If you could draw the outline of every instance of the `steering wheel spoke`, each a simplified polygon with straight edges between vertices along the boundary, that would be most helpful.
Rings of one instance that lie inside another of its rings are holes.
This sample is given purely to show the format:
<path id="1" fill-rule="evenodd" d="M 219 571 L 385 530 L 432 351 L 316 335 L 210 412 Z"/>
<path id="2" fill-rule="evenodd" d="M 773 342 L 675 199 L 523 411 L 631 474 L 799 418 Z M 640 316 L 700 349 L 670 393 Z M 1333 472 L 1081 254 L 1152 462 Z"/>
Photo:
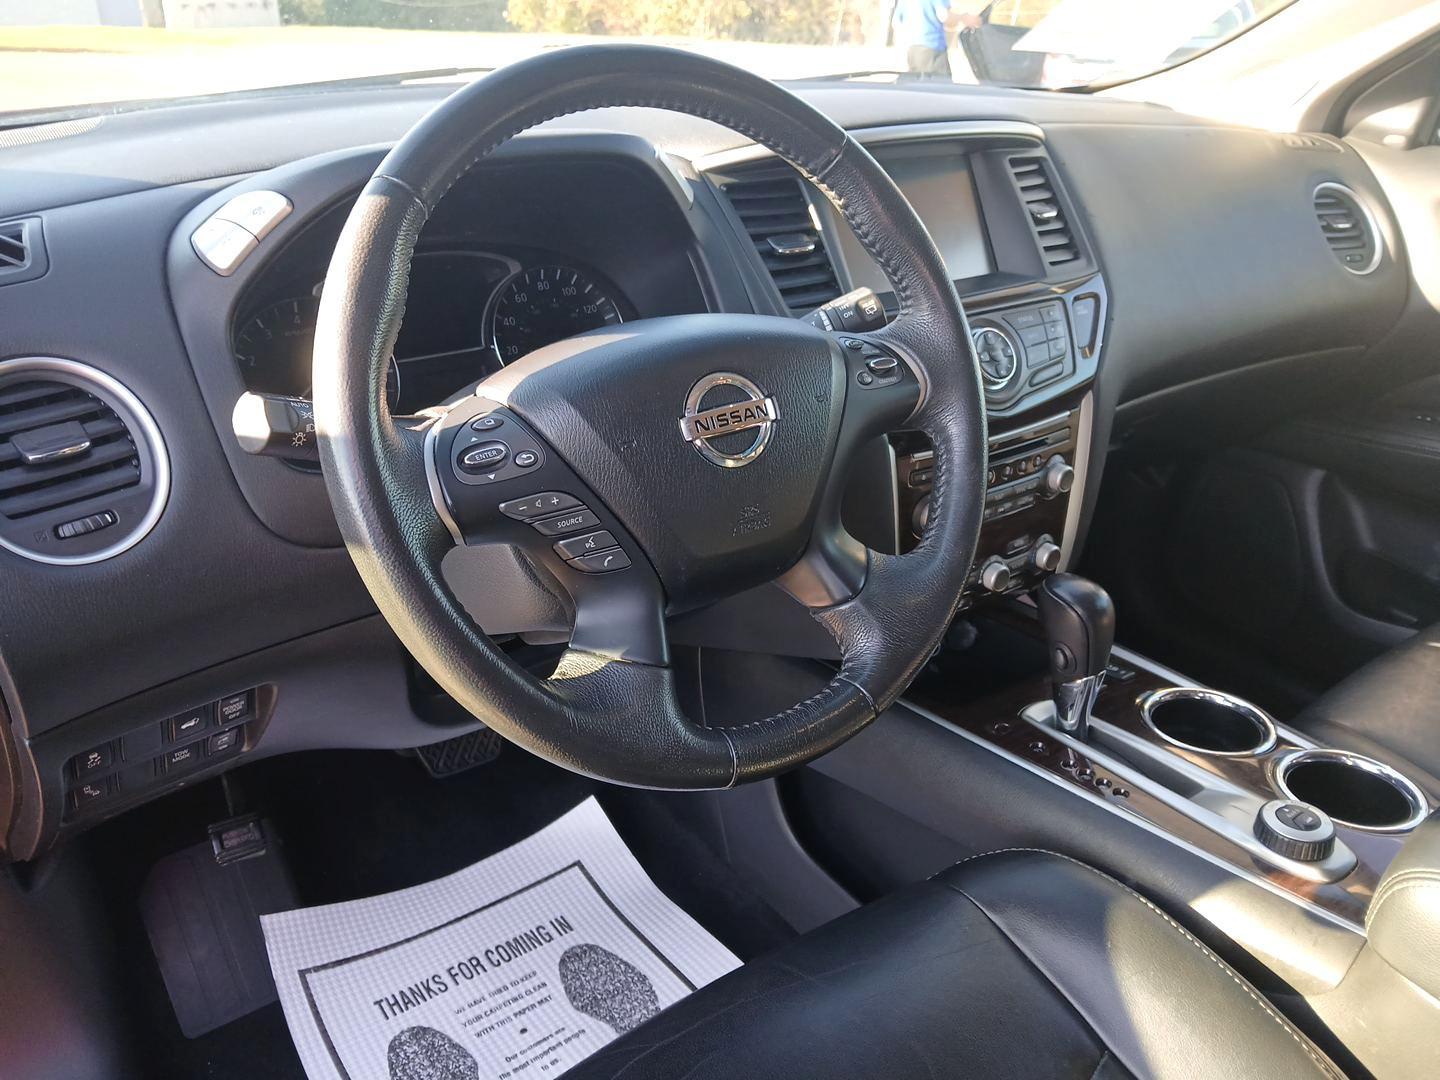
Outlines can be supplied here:
<path id="1" fill-rule="evenodd" d="M 834 456 L 809 546 L 801 560 L 778 581 L 796 600 L 815 610 L 833 607 L 857 595 L 864 586 L 871 553 L 846 531 L 841 520 L 841 510 L 855 457 L 868 442 L 905 426 L 924 399 L 924 386 L 914 364 L 880 334 L 843 334 L 837 336 L 847 372 L 844 408 Z"/>
<path id="2" fill-rule="evenodd" d="M 534 563 L 546 568 L 569 594 L 576 614 L 571 649 L 604 657 L 653 665 L 669 663 L 664 624 L 665 592 L 648 559 L 623 524 L 523 418 L 497 402 L 477 396 L 454 406 L 426 435 L 427 474 L 435 504 L 457 542 L 467 544 L 507 544 L 519 549 Z"/>

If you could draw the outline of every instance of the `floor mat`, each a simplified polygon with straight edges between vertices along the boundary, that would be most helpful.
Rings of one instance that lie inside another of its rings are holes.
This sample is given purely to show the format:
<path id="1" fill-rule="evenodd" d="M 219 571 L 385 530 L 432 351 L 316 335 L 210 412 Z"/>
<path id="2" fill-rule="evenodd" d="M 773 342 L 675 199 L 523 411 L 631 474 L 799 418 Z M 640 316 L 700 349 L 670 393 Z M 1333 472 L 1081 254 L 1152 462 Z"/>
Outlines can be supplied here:
<path id="1" fill-rule="evenodd" d="M 263 761 L 237 771 L 248 807 L 262 810 L 275 824 L 301 905 L 325 904 L 404 888 L 450 873 L 506 847 L 550 822 L 594 793 L 656 886 L 744 961 L 770 951 L 794 937 L 796 932 L 738 877 L 713 846 L 705 797 L 616 788 L 563 771 L 508 744 L 494 763 L 437 781 L 410 757 L 382 751 L 316 751 Z M 178 1026 L 140 917 L 137 900 L 144 875 L 156 860 L 205 838 L 207 824 L 233 814 L 213 782 L 126 814 L 89 834 L 81 843 L 113 923 L 106 931 L 129 988 L 125 1002 L 145 1076 L 162 1080 L 203 1077 L 209 1080 L 301 1080 L 304 1075 L 278 1004 L 269 1006 L 197 1039 L 185 1039 Z"/>
<path id="2" fill-rule="evenodd" d="M 274 978 L 297 1049 L 311 1080 L 418 1080 L 440 1076 L 503 1079 L 528 1073 L 558 1075 L 693 992 L 739 966 L 739 960 L 653 885 L 593 797 L 518 844 L 446 877 L 388 894 L 267 915 L 262 920 Z"/>

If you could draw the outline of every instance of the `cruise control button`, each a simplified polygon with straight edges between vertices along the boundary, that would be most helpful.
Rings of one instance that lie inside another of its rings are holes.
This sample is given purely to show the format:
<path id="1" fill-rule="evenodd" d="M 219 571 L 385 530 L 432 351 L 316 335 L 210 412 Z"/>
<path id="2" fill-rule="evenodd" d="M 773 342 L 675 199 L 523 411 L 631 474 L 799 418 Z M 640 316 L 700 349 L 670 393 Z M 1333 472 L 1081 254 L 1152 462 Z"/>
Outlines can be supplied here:
<path id="1" fill-rule="evenodd" d="M 583 573 L 604 573 L 621 570 L 630 566 L 631 561 L 626 553 L 620 548 L 616 548 L 610 551 L 604 551 L 581 557 L 570 564 Z"/>
<path id="2" fill-rule="evenodd" d="M 603 530 L 560 541 L 553 546 L 556 552 L 566 559 L 574 559 L 591 553 L 608 549 L 617 546 L 617 541 L 609 531 Z"/>
<path id="3" fill-rule="evenodd" d="M 530 450 L 524 450 L 517 453 L 513 459 L 513 463 L 517 468 L 527 469 L 532 467 L 539 463 L 540 459 L 538 453 Z"/>
<path id="4" fill-rule="evenodd" d="M 475 445 L 463 451 L 458 458 L 458 464 L 464 470 L 474 472 L 485 472 L 492 471 L 504 463 L 509 454 L 509 446 L 500 442 L 489 442 Z"/>
<path id="5" fill-rule="evenodd" d="M 532 526 L 545 536 L 556 536 L 591 528 L 599 524 L 599 519 L 595 514 L 587 509 L 582 508 L 572 512 L 530 522 Z"/>
<path id="6" fill-rule="evenodd" d="M 522 521 L 528 521 L 581 506 L 580 500 L 567 493 L 550 491 L 531 495 L 524 498 L 507 501 L 499 504 L 499 511 L 510 518 Z"/>
<path id="7" fill-rule="evenodd" d="M 896 358 L 886 355 L 871 357 L 866 364 L 868 370 L 878 377 L 887 377 L 895 372 L 899 363 Z"/>

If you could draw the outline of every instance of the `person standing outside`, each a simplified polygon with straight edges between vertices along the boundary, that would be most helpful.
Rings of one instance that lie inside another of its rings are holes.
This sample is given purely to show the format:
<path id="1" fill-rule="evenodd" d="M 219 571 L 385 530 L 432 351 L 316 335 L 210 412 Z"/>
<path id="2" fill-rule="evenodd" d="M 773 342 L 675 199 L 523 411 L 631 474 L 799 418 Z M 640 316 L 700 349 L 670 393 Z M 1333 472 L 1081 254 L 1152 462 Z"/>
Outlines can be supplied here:
<path id="1" fill-rule="evenodd" d="M 959 26 L 974 28 L 980 26 L 981 18 L 973 13 L 956 10 L 951 0 L 897 0 L 894 18 L 896 43 L 906 48 L 907 72 L 911 78 L 932 78 L 950 81 L 952 77 L 948 51 L 950 34 Z"/>

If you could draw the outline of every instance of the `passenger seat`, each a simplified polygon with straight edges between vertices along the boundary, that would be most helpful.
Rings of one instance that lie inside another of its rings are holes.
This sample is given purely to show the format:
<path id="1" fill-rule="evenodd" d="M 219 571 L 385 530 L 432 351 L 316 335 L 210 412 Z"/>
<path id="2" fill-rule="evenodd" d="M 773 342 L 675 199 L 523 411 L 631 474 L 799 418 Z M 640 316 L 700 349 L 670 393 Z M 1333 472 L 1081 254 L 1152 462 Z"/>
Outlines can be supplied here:
<path id="1" fill-rule="evenodd" d="M 1440 624 L 1419 632 L 1411 639 L 1363 667 L 1323 695 L 1293 719 L 1292 726 L 1322 743 L 1370 755 L 1404 771 L 1408 763 L 1440 780 Z"/>

